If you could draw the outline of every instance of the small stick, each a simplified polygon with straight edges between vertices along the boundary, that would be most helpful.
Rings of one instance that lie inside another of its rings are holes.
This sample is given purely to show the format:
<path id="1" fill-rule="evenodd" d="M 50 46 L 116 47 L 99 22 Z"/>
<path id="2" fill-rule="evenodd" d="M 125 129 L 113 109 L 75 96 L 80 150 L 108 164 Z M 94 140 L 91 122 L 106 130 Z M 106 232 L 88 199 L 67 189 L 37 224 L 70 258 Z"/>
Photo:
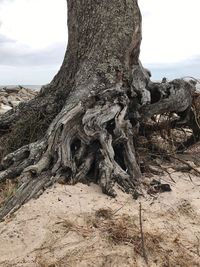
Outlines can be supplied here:
<path id="1" fill-rule="evenodd" d="M 176 159 L 182 163 L 186 165 L 192 169 L 193 170 L 200 175 L 200 171 L 195 168 L 192 166 L 190 165 L 192 164 L 190 164 L 186 161 L 175 156 L 171 155 L 169 155 L 171 158 Z"/>
<path id="2" fill-rule="evenodd" d="M 196 236 L 197 240 L 197 255 L 200 256 L 200 248 L 199 250 L 200 244 L 200 238 L 199 240 L 198 236 Z"/>
<path id="3" fill-rule="evenodd" d="M 118 208 L 117 210 L 113 211 L 112 215 L 114 215 L 119 212 L 123 207 L 124 209 L 124 207 L 129 201 L 129 197 L 126 202 L 125 200 L 125 204 L 124 202 L 123 205 Z"/>
<path id="4" fill-rule="evenodd" d="M 167 173 L 173 183 L 177 183 L 176 182 L 172 177 L 171 173 L 165 168 L 159 164 L 157 164 L 163 171 Z"/>
<path id="5" fill-rule="evenodd" d="M 143 257 L 147 265 L 148 265 L 148 259 L 145 248 L 144 235 L 143 231 L 142 218 L 142 206 L 140 201 L 139 212 L 139 218 L 140 226 L 140 230 L 142 245 Z"/>
<path id="6" fill-rule="evenodd" d="M 192 183 L 193 181 L 190 174 L 188 173 L 189 178 Z"/>

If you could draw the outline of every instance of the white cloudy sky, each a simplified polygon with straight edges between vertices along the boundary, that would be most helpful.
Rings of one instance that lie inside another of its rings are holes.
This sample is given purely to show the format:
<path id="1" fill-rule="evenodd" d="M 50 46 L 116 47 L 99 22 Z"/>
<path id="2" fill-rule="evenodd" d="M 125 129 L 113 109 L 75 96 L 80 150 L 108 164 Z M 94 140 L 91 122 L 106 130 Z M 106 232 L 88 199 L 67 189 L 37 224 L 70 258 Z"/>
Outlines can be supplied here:
<path id="1" fill-rule="evenodd" d="M 62 61 L 67 43 L 66 8 L 66 0 L 0 0 L 0 84 L 43 84 L 49 82 L 58 70 Z M 143 16 L 143 41 L 141 49 L 141 59 L 145 66 L 150 68 L 155 79 L 165 76 L 171 78 L 189 75 L 193 76 L 200 77 L 200 38 L 199 34 L 200 18 L 199 14 L 200 10 L 200 0 L 139 0 Z"/>

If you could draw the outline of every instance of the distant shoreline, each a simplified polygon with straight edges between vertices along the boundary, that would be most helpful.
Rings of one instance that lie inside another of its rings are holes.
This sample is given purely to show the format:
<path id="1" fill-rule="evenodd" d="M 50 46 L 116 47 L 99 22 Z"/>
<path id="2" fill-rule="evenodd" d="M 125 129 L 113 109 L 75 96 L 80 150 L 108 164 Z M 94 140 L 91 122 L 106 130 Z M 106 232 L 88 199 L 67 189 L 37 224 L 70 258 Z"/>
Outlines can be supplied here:
<path id="1" fill-rule="evenodd" d="M 27 88 L 33 90 L 39 91 L 43 85 L 24 85 L 20 84 L 20 86 L 25 87 L 23 88 Z M 9 88 L 18 87 L 19 85 L 0 85 L 0 89 L 5 88 Z M 199 92 L 200 90 L 200 84 L 197 84 L 196 87 Z M 155 81 L 158 82 L 162 82 L 160 81 Z"/>
<path id="2" fill-rule="evenodd" d="M 33 90 L 39 91 L 41 89 L 42 85 L 25 85 L 19 84 L 21 85 L 0 85 L 0 89 L 5 88 L 12 88 L 16 87 L 21 86 L 25 88 L 27 88 Z"/>

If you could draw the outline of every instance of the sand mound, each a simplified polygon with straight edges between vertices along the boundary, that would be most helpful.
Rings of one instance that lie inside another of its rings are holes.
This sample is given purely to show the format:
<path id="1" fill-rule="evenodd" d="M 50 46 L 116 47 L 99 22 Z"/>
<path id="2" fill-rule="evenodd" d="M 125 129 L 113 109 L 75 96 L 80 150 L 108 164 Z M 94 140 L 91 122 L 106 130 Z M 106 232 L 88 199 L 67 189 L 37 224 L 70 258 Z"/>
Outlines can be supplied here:
<path id="1" fill-rule="evenodd" d="M 117 199 L 112 199 L 102 194 L 98 186 L 94 185 L 89 186 L 81 184 L 74 186 L 57 185 L 46 191 L 38 200 L 32 200 L 21 208 L 16 214 L 0 224 L 0 267 L 64 267 L 71 266 L 90 267 L 111 266 L 115 267 L 136 266 L 140 267 L 147 266 L 144 259 L 144 252 L 149 266 L 176 267 L 191 267 L 200 266 L 200 196 L 199 192 L 200 186 L 200 178 L 186 173 L 172 172 L 172 176 L 176 183 L 172 182 L 169 176 L 162 176 L 163 179 L 171 184 L 172 191 L 143 198 L 135 201 L 130 196 L 119 191 Z M 142 221 L 144 240 L 144 246 L 141 240 L 141 229 L 139 221 L 139 211 L 140 201 L 142 206 Z"/>

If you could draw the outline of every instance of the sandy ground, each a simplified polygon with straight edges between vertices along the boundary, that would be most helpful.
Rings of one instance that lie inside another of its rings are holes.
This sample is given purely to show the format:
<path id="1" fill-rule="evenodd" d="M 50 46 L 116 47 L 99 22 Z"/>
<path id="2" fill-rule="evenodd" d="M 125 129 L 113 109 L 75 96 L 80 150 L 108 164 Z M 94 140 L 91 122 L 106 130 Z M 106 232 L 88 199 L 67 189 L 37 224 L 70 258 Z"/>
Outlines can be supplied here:
<path id="1" fill-rule="evenodd" d="M 130 196 L 119 191 L 116 199 L 109 198 L 101 193 L 100 188 L 96 185 L 89 186 L 81 184 L 74 186 L 67 186 L 58 184 L 46 191 L 39 199 L 31 201 L 25 205 L 15 214 L 0 224 L 0 267 L 65 267 L 69 266 L 92 267 L 109 266 L 118 267 L 133 266 L 191 267 L 200 266 L 200 177 L 185 173 L 173 172 L 172 177 L 176 183 L 172 182 L 168 175 L 161 178 L 171 184 L 172 191 L 142 198 L 135 201 Z M 139 210 L 140 202 L 142 207 L 142 223 L 144 239 L 144 246 L 141 240 L 141 229 L 139 221 Z"/>

